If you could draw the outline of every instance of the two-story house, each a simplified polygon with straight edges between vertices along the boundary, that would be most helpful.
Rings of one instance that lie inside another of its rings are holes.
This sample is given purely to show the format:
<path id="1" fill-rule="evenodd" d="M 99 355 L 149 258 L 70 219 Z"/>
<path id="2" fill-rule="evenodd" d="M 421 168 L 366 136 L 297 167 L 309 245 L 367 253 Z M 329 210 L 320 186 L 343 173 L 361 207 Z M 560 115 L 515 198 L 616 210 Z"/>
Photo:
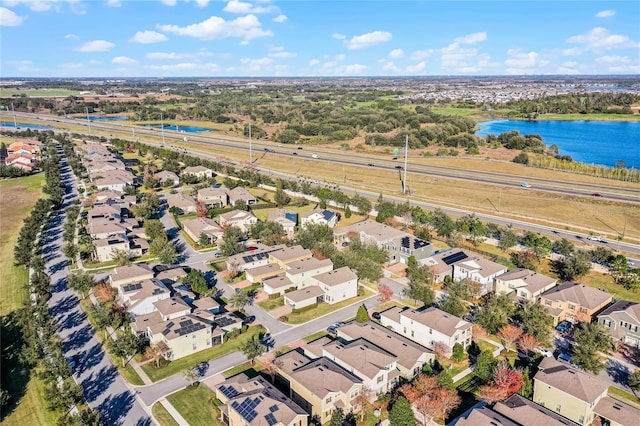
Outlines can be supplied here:
<path id="1" fill-rule="evenodd" d="M 608 330 L 613 338 L 625 344 L 633 347 L 640 348 L 640 304 L 633 302 L 623 300 L 619 300 L 603 310 L 597 317 L 597 322 Z"/>
<path id="2" fill-rule="evenodd" d="M 296 288 L 300 289 L 316 283 L 313 279 L 313 277 L 333 270 L 333 263 L 330 258 L 320 260 L 314 257 L 309 257 L 294 261 L 286 264 L 286 269 L 285 274 L 291 281 Z"/>
<path id="3" fill-rule="evenodd" d="M 267 264 L 276 262 L 270 262 L 270 256 L 286 248 L 286 245 L 277 245 L 275 246 L 266 247 L 251 251 L 247 251 L 230 256 L 226 260 L 226 270 L 231 271 L 242 272 L 249 269 L 267 265 Z"/>
<path id="4" fill-rule="evenodd" d="M 592 287 L 583 284 L 572 282 L 565 282 L 541 294 L 538 299 L 538 303 L 544 305 L 554 319 L 554 326 L 565 319 L 572 322 L 579 321 L 591 322 L 594 315 L 611 303 L 613 296 L 610 294 Z"/>
<path id="5" fill-rule="evenodd" d="M 109 276 L 109 282 L 112 287 L 117 288 L 123 285 L 139 282 L 152 279 L 154 276 L 154 272 L 145 264 L 132 264 L 114 268 L 112 272 Z"/>
<path id="6" fill-rule="evenodd" d="M 317 224 L 326 225 L 333 229 L 336 226 L 339 220 L 339 215 L 335 212 L 325 209 L 315 209 L 301 216 L 301 225 L 303 228 L 310 224 Z"/>
<path id="7" fill-rule="evenodd" d="M 358 276 L 348 267 L 346 266 L 341 268 L 316 275 L 312 277 L 311 286 L 318 286 L 324 291 L 324 301 L 329 304 L 333 304 L 338 303 L 353 297 L 356 297 L 358 293 Z"/>
<path id="8" fill-rule="evenodd" d="M 194 198 L 188 195 L 180 193 L 174 194 L 167 194 L 165 197 L 167 204 L 171 208 L 175 208 L 181 211 L 186 214 L 193 213 L 197 212 L 197 204 Z"/>
<path id="9" fill-rule="evenodd" d="M 297 225 L 298 221 L 298 214 L 292 211 L 287 210 L 283 209 L 277 209 L 270 212 L 267 217 L 267 220 L 271 222 L 275 222 L 281 225 L 286 234 L 289 239 L 293 238 L 295 229 Z"/>
<path id="10" fill-rule="evenodd" d="M 203 166 L 192 166 L 182 169 L 181 176 L 187 175 L 191 175 L 201 180 L 208 178 L 212 178 L 215 174 L 212 170 Z"/>
<path id="11" fill-rule="evenodd" d="M 498 294 L 512 294 L 521 300 L 534 301 L 543 293 L 553 288 L 557 283 L 556 279 L 528 269 L 518 268 L 500 275 L 495 278 L 495 292 Z"/>
<path id="12" fill-rule="evenodd" d="M 182 221 L 182 226 L 184 231 L 194 242 L 199 243 L 203 235 L 208 244 L 210 244 L 222 238 L 224 234 L 224 230 L 218 223 L 211 219 L 205 217 L 199 218 L 189 219 Z"/>
<path id="13" fill-rule="evenodd" d="M 118 296 L 127 311 L 134 316 L 149 314 L 157 310 L 153 303 L 170 298 L 170 290 L 159 280 L 154 278 L 135 283 L 125 285 L 118 287 Z"/>
<path id="14" fill-rule="evenodd" d="M 397 262 L 405 264 L 409 263 L 409 258 L 413 257 L 418 263 L 434 254 L 434 249 L 430 242 L 418 238 L 410 234 L 406 234 L 406 235 L 394 238 L 384 245 L 389 254 L 389 262 Z"/>
<path id="15" fill-rule="evenodd" d="M 400 334 L 409 338 L 430 349 L 434 349 L 437 344 L 443 344 L 451 354 L 455 344 L 459 343 L 465 349 L 471 343 L 472 335 L 472 324 L 462 319 L 434 307 L 418 310 L 410 308 L 393 307 L 381 313 L 380 323 L 385 327 L 389 327 Z"/>
<path id="16" fill-rule="evenodd" d="M 175 187 L 179 185 L 179 179 L 178 175 L 170 171 L 160 171 L 162 172 L 155 173 L 153 177 L 157 181 L 163 186 L 168 185 Z"/>
<path id="17" fill-rule="evenodd" d="M 221 188 L 204 188 L 197 191 L 197 201 L 201 202 L 208 208 L 221 208 L 227 206 L 227 200 L 228 196 L 225 190 Z"/>
<path id="18" fill-rule="evenodd" d="M 269 258 L 269 263 L 274 263 L 279 265 L 281 269 L 286 270 L 287 265 L 292 263 L 298 261 L 305 259 L 309 259 L 312 257 L 312 253 L 309 249 L 305 249 L 299 245 L 295 245 L 297 246 L 285 247 L 281 250 L 275 251 L 270 253 Z"/>
<path id="19" fill-rule="evenodd" d="M 247 233 L 251 228 L 259 220 L 251 212 L 242 210 L 233 210 L 219 216 L 219 222 L 222 227 L 229 227 L 234 226 L 240 229 L 242 232 Z"/>

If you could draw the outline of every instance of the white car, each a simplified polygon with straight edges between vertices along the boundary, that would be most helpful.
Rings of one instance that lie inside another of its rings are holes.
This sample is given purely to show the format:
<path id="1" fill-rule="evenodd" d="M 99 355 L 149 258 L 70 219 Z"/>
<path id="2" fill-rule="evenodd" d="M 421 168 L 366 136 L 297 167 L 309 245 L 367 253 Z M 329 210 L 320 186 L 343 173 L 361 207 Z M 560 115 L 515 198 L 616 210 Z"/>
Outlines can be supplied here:
<path id="1" fill-rule="evenodd" d="M 604 242 L 604 239 L 600 236 L 588 236 L 587 239 L 593 241 L 600 242 Z"/>
<path id="2" fill-rule="evenodd" d="M 312 158 L 317 159 L 320 157 L 316 154 L 314 154 L 313 153 Z"/>
<path id="3" fill-rule="evenodd" d="M 546 357 L 552 357 L 553 355 L 553 353 L 547 349 L 541 348 L 535 348 L 534 351 L 541 354 Z"/>

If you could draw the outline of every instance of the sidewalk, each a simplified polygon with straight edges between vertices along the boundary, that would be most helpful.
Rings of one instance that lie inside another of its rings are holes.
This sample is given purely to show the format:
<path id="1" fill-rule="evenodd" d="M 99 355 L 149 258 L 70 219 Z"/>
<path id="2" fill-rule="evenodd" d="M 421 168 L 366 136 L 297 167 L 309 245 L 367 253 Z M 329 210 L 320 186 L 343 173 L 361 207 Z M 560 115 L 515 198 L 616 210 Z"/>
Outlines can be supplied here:
<path id="1" fill-rule="evenodd" d="M 161 404 L 169 413 L 180 426 L 189 426 L 189 424 L 167 399 L 163 397 L 159 401 Z"/>

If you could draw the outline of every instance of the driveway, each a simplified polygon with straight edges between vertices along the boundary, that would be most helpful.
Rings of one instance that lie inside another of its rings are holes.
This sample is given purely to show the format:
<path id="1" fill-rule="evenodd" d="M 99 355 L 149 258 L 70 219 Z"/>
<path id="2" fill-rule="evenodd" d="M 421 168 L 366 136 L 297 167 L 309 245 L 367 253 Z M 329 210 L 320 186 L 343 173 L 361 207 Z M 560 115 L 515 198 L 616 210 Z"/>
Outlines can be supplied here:
<path id="1" fill-rule="evenodd" d="M 104 424 L 113 425 L 150 425 L 154 423 L 137 399 L 136 395 L 121 376 L 104 351 L 80 306 L 79 300 L 74 291 L 67 288 L 67 277 L 69 273 L 68 263 L 62 252 L 63 245 L 62 228 L 66 218 L 65 210 L 78 195 L 73 175 L 64 154 L 60 149 L 62 182 L 72 186 L 72 191 L 66 195 L 62 207 L 55 213 L 49 226 L 43 233 L 44 252 L 49 254 L 46 267 L 50 275 L 52 286 L 52 296 L 48 302 L 51 314 L 59 325 L 57 332 L 63 343 L 64 356 L 78 355 L 78 365 L 73 378 L 83 387 L 83 395 L 89 406 L 99 410 Z"/>

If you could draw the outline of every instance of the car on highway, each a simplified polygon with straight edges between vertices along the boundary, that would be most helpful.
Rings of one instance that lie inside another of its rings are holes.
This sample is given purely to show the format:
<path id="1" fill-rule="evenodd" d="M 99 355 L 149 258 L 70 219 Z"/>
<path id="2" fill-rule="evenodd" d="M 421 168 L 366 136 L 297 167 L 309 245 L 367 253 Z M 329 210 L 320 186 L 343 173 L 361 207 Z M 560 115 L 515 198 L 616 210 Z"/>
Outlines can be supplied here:
<path id="1" fill-rule="evenodd" d="M 599 193 L 592 193 L 591 195 L 594 197 L 601 197 L 603 196 Z"/>
<path id="2" fill-rule="evenodd" d="M 303 150 L 303 147 L 297 147 L 298 150 Z"/>
<path id="3" fill-rule="evenodd" d="M 600 236 L 595 236 L 591 235 L 587 237 L 587 240 L 598 242 L 605 242 L 605 240 Z"/>
<path id="4" fill-rule="evenodd" d="M 399 165 L 398 165 L 394 167 L 396 168 L 394 169 L 402 170 L 403 168 L 403 166 Z"/>
<path id="5" fill-rule="evenodd" d="M 397 157 L 393 157 L 392 160 L 396 160 L 399 158 Z"/>
<path id="6" fill-rule="evenodd" d="M 523 182 L 522 184 L 521 182 L 521 187 L 527 188 L 531 188 L 531 184 L 527 183 L 528 182 Z"/>
<path id="7" fill-rule="evenodd" d="M 299 154 L 296 152 L 292 152 L 292 155 L 296 156 Z"/>
<path id="8" fill-rule="evenodd" d="M 373 167 L 375 165 L 372 163 L 368 163 L 369 168 L 370 167 Z"/>
<path id="9" fill-rule="evenodd" d="M 628 265 L 632 267 L 635 266 L 635 261 L 629 258 L 627 258 L 627 261 Z"/>
<path id="10" fill-rule="evenodd" d="M 312 158 L 317 159 L 320 157 L 316 154 L 314 154 L 313 153 Z"/>

